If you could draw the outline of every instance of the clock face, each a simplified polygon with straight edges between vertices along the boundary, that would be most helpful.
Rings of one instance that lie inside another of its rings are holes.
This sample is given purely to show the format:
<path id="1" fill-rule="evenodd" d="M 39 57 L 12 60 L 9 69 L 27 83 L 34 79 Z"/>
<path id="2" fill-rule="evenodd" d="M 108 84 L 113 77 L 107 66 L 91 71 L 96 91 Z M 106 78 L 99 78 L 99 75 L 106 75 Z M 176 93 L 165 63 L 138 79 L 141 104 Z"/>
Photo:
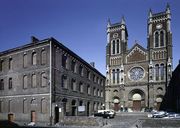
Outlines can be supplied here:
<path id="1" fill-rule="evenodd" d="M 136 67 L 132 68 L 129 72 L 129 76 L 131 80 L 137 81 L 143 78 L 144 76 L 144 70 L 140 67 Z"/>

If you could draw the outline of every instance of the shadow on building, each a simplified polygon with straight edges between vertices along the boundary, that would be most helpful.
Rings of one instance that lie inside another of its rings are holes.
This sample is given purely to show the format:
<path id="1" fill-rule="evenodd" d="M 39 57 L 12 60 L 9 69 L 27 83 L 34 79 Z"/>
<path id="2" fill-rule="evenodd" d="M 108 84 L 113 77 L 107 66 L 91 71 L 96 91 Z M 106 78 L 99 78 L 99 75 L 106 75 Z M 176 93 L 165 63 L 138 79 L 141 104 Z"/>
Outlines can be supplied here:
<path id="1" fill-rule="evenodd" d="M 175 70 L 173 71 L 172 76 L 172 77 L 169 84 L 167 88 L 167 90 L 165 94 L 162 102 L 160 108 L 160 110 L 162 110 L 170 112 L 175 112 L 180 113 L 180 60 L 179 63 Z"/>

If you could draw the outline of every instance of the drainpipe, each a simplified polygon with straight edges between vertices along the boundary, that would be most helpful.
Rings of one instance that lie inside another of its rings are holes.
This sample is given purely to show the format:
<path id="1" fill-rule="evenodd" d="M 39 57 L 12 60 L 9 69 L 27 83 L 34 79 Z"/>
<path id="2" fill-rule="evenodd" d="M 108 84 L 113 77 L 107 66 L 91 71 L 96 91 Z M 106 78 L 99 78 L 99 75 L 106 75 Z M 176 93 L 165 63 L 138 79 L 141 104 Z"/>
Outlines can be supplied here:
<path id="1" fill-rule="evenodd" d="M 49 83 L 50 91 L 49 96 L 50 94 L 50 101 L 49 99 L 50 103 L 50 108 L 49 112 L 50 118 L 50 125 L 52 125 L 52 42 L 50 39 L 50 65 L 49 70 L 50 68 L 49 79 L 50 77 Z"/>

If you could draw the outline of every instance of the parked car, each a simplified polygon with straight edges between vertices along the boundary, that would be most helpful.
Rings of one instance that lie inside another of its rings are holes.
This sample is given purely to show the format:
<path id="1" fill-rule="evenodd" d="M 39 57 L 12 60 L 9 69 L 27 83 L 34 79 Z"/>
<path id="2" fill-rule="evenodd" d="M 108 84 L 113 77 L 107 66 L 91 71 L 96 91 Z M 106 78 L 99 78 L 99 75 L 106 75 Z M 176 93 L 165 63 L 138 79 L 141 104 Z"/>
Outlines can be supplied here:
<path id="1" fill-rule="evenodd" d="M 158 112 L 153 112 L 152 115 L 153 118 L 162 118 L 167 116 L 167 113 L 164 111 L 156 111 Z"/>
<path id="2" fill-rule="evenodd" d="M 108 118 L 109 119 L 110 118 L 114 118 L 115 115 L 116 114 L 110 111 L 105 111 L 103 115 L 103 118 Z"/>
<path id="3" fill-rule="evenodd" d="M 169 112 L 165 115 L 167 116 L 163 118 L 172 119 L 180 119 L 180 114 L 173 112 Z"/>

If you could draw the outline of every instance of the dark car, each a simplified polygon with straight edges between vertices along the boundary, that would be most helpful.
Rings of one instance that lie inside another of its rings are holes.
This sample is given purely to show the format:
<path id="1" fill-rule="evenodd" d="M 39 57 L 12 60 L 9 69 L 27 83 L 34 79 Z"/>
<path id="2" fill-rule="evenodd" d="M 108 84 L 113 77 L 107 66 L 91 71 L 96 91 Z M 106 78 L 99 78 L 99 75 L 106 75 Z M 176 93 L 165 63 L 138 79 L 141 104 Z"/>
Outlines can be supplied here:
<path id="1" fill-rule="evenodd" d="M 98 112 L 93 114 L 95 115 L 93 116 L 103 117 L 104 113 L 105 112 Z"/>
<path id="2" fill-rule="evenodd" d="M 106 111 L 105 113 L 104 111 L 103 118 L 108 118 L 109 119 L 110 118 L 114 118 L 115 114 L 109 111 Z"/>

